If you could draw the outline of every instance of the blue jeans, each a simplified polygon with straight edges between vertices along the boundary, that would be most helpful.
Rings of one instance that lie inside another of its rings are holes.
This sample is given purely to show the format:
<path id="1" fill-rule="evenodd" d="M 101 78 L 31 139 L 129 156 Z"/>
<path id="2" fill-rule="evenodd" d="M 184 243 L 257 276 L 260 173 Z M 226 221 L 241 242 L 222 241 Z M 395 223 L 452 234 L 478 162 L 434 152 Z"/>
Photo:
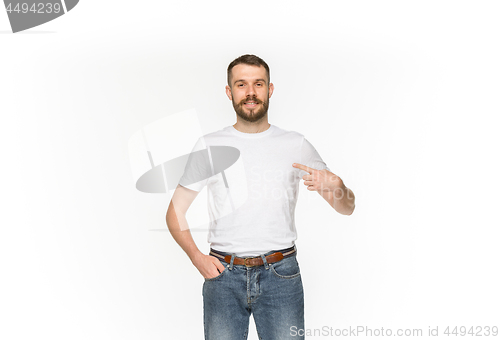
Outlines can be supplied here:
<path id="1" fill-rule="evenodd" d="M 304 329 L 304 298 L 302 282 L 298 263 L 296 259 L 296 253 L 277 262 L 268 264 L 264 257 L 275 251 L 263 254 L 264 265 L 252 267 L 233 264 L 234 254 L 229 264 L 223 260 L 219 259 L 226 268 L 218 276 L 205 280 L 203 287 L 204 317 L 205 340 L 242 340 L 247 339 L 250 315 L 253 314 L 259 339 L 264 340 L 274 340 L 305 339 L 290 330 Z M 232 255 L 225 253 L 221 253 L 225 255 Z"/>

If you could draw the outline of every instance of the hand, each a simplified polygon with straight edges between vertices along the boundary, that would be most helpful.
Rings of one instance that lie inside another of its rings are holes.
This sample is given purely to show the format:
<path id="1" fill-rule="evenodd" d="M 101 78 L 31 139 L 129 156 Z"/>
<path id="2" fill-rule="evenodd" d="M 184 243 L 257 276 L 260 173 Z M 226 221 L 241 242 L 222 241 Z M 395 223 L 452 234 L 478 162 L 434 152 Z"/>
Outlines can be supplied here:
<path id="1" fill-rule="evenodd" d="M 226 268 L 222 264 L 219 259 L 213 256 L 201 254 L 192 261 L 195 266 L 202 275 L 206 279 L 212 278 L 218 276 Z"/>
<path id="2" fill-rule="evenodd" d="M 302 178 L 304 181 L 304 185 L 306 185 L 308 190 L 322 192 L 334 192 L 336 196 L 341 190 L 342 196 L 344 191 L 346 187 L 340 177 L 325 169 L 321 170 L 314 169 L 304 165 L 296 163 L 292 163 L 294 167 L 305 171 L 309 173 L 308 175 L 304 175 Z"/>

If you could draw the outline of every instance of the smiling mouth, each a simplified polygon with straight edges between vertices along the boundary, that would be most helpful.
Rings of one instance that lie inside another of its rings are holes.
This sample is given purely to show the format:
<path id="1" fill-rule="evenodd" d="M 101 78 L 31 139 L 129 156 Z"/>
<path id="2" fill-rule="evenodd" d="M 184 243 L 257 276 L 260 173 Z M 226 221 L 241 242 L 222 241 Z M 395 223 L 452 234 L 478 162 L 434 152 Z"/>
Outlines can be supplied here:
<path id="1" fill-rule="evenodd" d="M 253 99 L 254 100 L 249 100 L 242 103 L 247 106 L 253 106 L 251 107 L 255 106 L 260 103 L 260 101 Z"/>

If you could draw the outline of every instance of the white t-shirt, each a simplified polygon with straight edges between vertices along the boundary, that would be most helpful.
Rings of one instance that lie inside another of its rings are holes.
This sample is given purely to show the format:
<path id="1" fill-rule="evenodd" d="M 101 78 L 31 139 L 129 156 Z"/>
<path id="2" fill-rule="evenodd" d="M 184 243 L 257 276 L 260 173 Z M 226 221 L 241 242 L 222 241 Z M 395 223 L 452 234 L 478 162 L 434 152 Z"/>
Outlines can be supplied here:
<path id="1" fill-rule="evenodd" d="M 310 142 L 297 132 L 284 130 L 272 124 L 269 129 L 259 133 L 243 133 L 230 126 L 199 138 L 192 151 L 205 150 L 206 162 L 196 163 L 189 160 L 179 184 L 191 190 L 201 191 L 206 184 L 208 193 L 208 209 L 210 217 L 208 240 L 212 248 L 223 252 L 234 253 L 238 256 L 256 256 L 274 250 L 284 249 L 293 246 L 297 236 L 294 215 L 301 179 L 307 172 L 293 167 L 292 163 L 300 163 L 319 170 L 326 169 L 330 171 Z M 226 150 L 224 164 L 232 164 L 226 169 L 213 163 L 215 159 L 220 159 L 220 150 Z M 204 171 L 210 174 L 208 179 L 205 174 L 198 178 Z M 214 153 L 219 146 L 219 156 Z"/>

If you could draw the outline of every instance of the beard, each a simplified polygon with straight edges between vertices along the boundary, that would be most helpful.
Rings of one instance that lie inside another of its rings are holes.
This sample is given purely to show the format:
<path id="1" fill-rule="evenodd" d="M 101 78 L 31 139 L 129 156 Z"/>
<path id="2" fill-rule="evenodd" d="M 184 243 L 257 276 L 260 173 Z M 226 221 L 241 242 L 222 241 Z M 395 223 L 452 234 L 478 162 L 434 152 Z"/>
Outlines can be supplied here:
<path id="1" fill-rule="evenodd" d="M 235 103 L 234 98 L 232 101 L 234 109 L 237 115 L 244 120 L 248 122 L 254 122 L 258 121 L 267 115 L 269 104 L 269 100 L 261 101 L 254 96 L 252 97 L 248 97 L 238 103 Z M 244 103 L 251 100 L 255 102 L 260 105 L 260 108 L 258 107 L 254 109 L 246 109 L 250 112 L 248 113 L 245 112 Z"/>

